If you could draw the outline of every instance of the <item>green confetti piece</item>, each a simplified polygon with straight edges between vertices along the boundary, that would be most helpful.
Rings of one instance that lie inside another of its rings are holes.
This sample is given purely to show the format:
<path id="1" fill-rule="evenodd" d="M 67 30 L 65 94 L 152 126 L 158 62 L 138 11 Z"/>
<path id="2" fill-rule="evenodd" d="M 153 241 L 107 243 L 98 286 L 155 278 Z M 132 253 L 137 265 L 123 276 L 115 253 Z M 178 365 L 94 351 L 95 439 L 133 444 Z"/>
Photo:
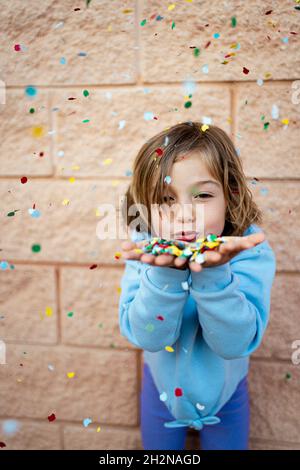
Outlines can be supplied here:
<path id="1" fill-rule="evenodd" d="M 146 24 L 147 20 L 145 19 L 143 19 L 140 23 L 141 26 L 144 26 Z"/>
<path id="2" fill-rule="evenodd" d="M 85 97 L 89 96 L 89 94 L 88 90 L 84 89 L 86 90 L 83 90 L 83 94 Z"/>
<path id="3" fill-rule="evenodd" d="M 35 110 L 34 108 L 30 108 L 29 111 L 30 114 L 32 114 L 36 111 Z"/>
<path id="4" fill-rule="evenodd" d="M 41 251 L 41 245 L 37 244 L 33 244 L 35 245 L 32 245 L 31 250 L 32 248 L 32 252 L 37 253 Z"/>
<path id="5" fill-rule="evenodd" d="M 68 312 L 67 315 L 69 317 L 73 317 L 74 313 L 72 312 Z"/>
<path id="6" fill-rule="evenodd" d="M 154 331 L 154 325 L 150 323 L 146 325 L 146 331 L 150 332 Z"/>
<path id="7" fill-rule="evenodd" d="M 231 25 L 232 27 L 236 27 L 237 23 L 237 21 L 236 17 L 232 17 L 231 20 Z"/>
<path id="8" fill-rule="evenodd" d="M 86 119 L 81 122 L 83 123 L 87 123 L 91 121 L 88 119 Z"/>
<path id="9" fill-rule="evenodd" d="M 197 57 L 200 55 L 200 49 L 199 48 L 195 48 L 193 52 L 194 56 Z"/>
<path id="10" fill-rule="evenodd" d="M 192 102 L 191 101 L 187 101 L 184 105 L 185 108 L 190 108 L 192 106 Z"/>
<path id="11" fill-rule="evenodd" d="M 173 20 L 171 28 L 173 30 L 175 27 L 175 23 Z"/>
<path id="12" fill-rule="evenodd" d="M 285 378 L 286 380 L 290 380 L 292 377 L 292 375 L 288 372 L 287 374 L 286 372 Z"/>
<path id="13" fill-rule="evenodd" d="M 265 123 L 264 124 L 264 130 L 268 130 L 269 126 L 269 124 L 271 123 L 267 122 Z"/>

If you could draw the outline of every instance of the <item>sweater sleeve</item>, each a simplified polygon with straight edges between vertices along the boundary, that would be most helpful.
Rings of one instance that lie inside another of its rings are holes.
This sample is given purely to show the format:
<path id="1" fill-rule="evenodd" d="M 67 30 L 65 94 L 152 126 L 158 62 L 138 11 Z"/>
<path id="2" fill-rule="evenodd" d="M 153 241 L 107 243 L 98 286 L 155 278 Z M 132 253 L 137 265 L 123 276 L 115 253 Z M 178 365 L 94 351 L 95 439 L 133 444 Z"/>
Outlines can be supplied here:
<path id="1" fill-rule="evenodd" d="M 191 274 L 192 279 L 190 291 L 197 305 L 197 311 L 204 339 L 212 350 L 225 359 L 232 359 L 250 355 L 260 344 L 269 319 L 271 290 L 276 270 L 276 262 L 274 252 L 266 240 L 255 247 L 242 251 L 229 262 L 220 266 L 205 268 L 200 272 Z"/>
<path id="2" fill-rule="evenodd" d="M 121 282 L 121 294 L 119 302 L 119 323 L 121 335 L 125 337 L 133 344 L 145 350 L 153 352 L 159 351 L 175 343 L 180 334 L 184 306 L 188 296 L 188 291 L 184 288 L 189 276 L 189 270 L 179 270 L 168 267 L 150 266 L 134 260 L 127 260 L 124 273 Z"/>

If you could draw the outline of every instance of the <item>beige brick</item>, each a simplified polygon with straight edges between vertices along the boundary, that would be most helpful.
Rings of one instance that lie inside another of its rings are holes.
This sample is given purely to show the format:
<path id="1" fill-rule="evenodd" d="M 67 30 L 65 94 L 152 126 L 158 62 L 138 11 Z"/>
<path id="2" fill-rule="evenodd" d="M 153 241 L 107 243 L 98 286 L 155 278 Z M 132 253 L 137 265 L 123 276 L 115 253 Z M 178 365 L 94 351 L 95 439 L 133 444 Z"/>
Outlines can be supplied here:
<path id="1" fill-rule="evenodd" d="M 136 390 L 137 384 L 136 372 L 137 368 L 135 353 L 123 351 L 70 348 L 60 346 L 50 347 L 9 344 L 7 348 L 7 364 L 0 367 L 1 388 L 0 393 L 0 407 L 8 416 L 44 419 L 47 424 L 49 414 L 55 413 L 58 422 L 65 420 L 82 422 L 85 418 L 89 418 L 100 425 L 105 423 L 118 425 L 125 422 L 129 426 L 137 425 L 137 414 L 138 406 Z M 74 378 L 68 378 L 67 373 L 75 373 Z M 24 367 L 19 367 L 22 362 Z"/>
<path id="2" fill-rule="evenodd" d="M 134 83 L 136 72 L 135 60 L 136 50 L 134 23 L 134 16 L 135 2 L 131 0 L 115 0 L 112 8 L 109 0 L 99 2 L 94 0 L 87 9 L 84 2 L 75 5 L 73 0 L 67 0 L 62 3 L 52 0 L 32 0 L 29 7 L 21 0 L 14 0 L 3 5 L 0 18 L 1 26 L 1 42 L 3 46 L 2 62 L 5 66 L 0 77 L 9 85 L 20 85 L 32 83 L 36 85 L 58 84 L 65 85 L 69 84 Z M 26 51 L 17 53 L 14 49 L 15 43 L 26 47 Z M 132 13 L 128 14 L 122 13 L 126 9 L 133 9 Z M 66 60 L 66 64 L 61 64 L 62 57 Z M 76 6 L 81 11 L 73 11 Z M 83 52 L 87 56 L 79 56 Z"/>
<path id="3" fill-rule="evenodd" d="M 13 269 L 0 270 L 0 306 L 2 318 L 0 322 L 0 338 L 5 341 L 11 341 L 45 343 L 54 344 L 57 340 L 57 322 L 56 299 L 56 282 L 54 268 L 46 268 L 29 266 L 15 265 Z"/>
<path id="4" fill-rule="evenodd" d="M 119 296 L 120 283 L 123 272 L 123 268 L 112 268 L 99 265 L 99 268 L 91 270 L 88 267 L 84 268 L 72 268 L 63 269 L 61 274 L 62 310 L 62 316 L 61 320 L 62 328 L 62 339 L 65 344 L 90 345 L 105 347 L 121 347 L 131 349 L 135 347 L 120 334 L 118 314 Z M 73 311 L 73 316 L 69 317 L 67 313 Z"/>
<path id="5" fill-rule="evenodd" d="M 264 229 L 268 240 L 275 252 L 278 270 L 297 271 L 300 266 L 300 258 L 298 250 L 296 248 L 299 244 L 299 219 L 297 214 L 299 213 L 299 183 L 285 180 L 281 181 L 268 181 L 261 180 L 257 182 L 253 180 L 249 185 L 256 201 L 263 212 L 264 218 L 263 230 Z"/>
<path id="6" fill-rule="evenodd" d="M 286 359 L 291 359 L 291 355 L 293 351 L 292 346 L 293 341 L 300 338 L 300 328 L 298 319 L 299 313 L 299 273 L 277 273 L 272 291 L 270 319 L 262 344 L 255 354 L 258 357 L 266 357 Z"/>
<path id="7" fill-rule="evenodd" d="M 55 121 L 55 161 L 58 174 L 65 175 L 75 175 L 117 177 L 129 175 L 132 168 L 133 162 L 138 152 L 144 143 L 156 134 L 180 121 L 195 120 L 201 120 L 206 116 L 211 118 L 213 123 L 220 126 L 229 133 L 230 101 L 230 95 L 228 87 L 198 85 L 198 92 L 193 98 L 191 108 L 186 109 L 184 105 L 185 101 L 184 97 L 185 93 L 182 86 L 144 88 L 140 87 L 110 90 L 89 88 L 90 95 L 86 98 L 79 89 L 55 90 L 52 97 L 52 107 L 60 109 L 53 114 Z M 144 112 L 151 112 L 158 119 L 144 120 Z M 59 156 L 61 151 L 65 152 L 64 157 Z M 90 122 L 82 123 L 87 118 Z M 120 127 L 124 120 L 124 128 Z M 70 97 L 76 98 L 70 101 Z"/>
<path id="8" fill-rule="evenodd" d="M 268 441 L 256 440 L 250 440 L 250 450 L 299 450 L 300 448 L 300 444 L 298 443 L 291 444 L 287 443 L 277 442 Z"/>
<path id="9" fill-rule="evenodd" d="M 295 90 L 292 86 L 293 82 L 282 83 L 268 83 L 261 87 L 256 84 L 238 86 L 237 91 L 237 132 L 234 143 L 240 152 L 246 174 L 251 177 L 296 178 L 300 176 L 300 168 L 299 164 L 300 146 L 299 105 L 293 97 Z M 279 115 L 278 119 L 272 119 L 272 106 L 278 107 Z M 285 119 L 289 120 L 288 126 L 281 121 Z M 264 129 L 264 123 L 269 123 L 268 128 Z"/>
<path id="10" fill-rule="evenodd" d="M 119 427 L 115 428 L 95 423 L 90 425 L 86 429 L 84 426 L 72 425 L 66 425 L 64 428 L 64 448 L 68 450 L 91 450 L 95 449 L 100 450 L 141 450 L 142 448 L 141 437 L 139 428 L 133 427 L 132 429 Z M 100 431 L 97 432 L 98 427 L 100 427 Z"/>
<path id="11" fill-rule="evenodd" d="M 115 263 L 121 263 L 113 257 L 120 248 L 120 240 L 100 240 L 96 234 L 97 223 L 104 217 L 103 211 L 97 215 L 96 211 L 102 203 L 112 204 L 118 212 L 119 197 L 123 195 L 128 184 L 117 180 L 109 181 L 99 181 L 95 180 L 85 181 L 75 180 L 74 184 L 66 180 L 57 181 L 43 180 L 30 180 L 24 185 L 12 180 L 3 180 L 1 183 L 2 207 L 5 214 L 15 208 L 20 209 L 14 217 L 7 217 L 3 220 L 1 230 L 1 239 L 2 255 L 5 259 L 59 262 Z M 34 202 L 42 215 L 38 218 L 32 218 L 27 212 Z M 41 250 L 37 253 L 32 251 L 33 244 L 41 244 Z"/>
<path id="12" fill-rule="evenodd" d="M 60 450 L 61 448 L 59 425 L 53 422 L 42 423 L 37 421 L 18 420 L 18 431 L 12 435 L 6 435 L 1 431 L 1 439 L 7 446 L 1 450 Z M 0 429 L 5 421 L 5 420 L 1 420 L 0 423 Z"/>
<path id="13" fill-rule="evenodd" d="M 299 417 L 300 409 L 299 400 L 300 368 L 289 363 L 281 363 L 257 361 L 252 361 L 250 369 L 250 378 L 249 382 L 250 386 L 251 408 L 251 438 L 273 440 L 280 442 L 294 443 L 299 441 L 299 434 L 300 430 Z M 292 374 L 290 379 L 285 378 L 287 373 Z"/>
<path id="14" fill-rule="evenodd" d="M 300 61 L 297 52 L 299 45 L 299 36 L 290 34 L 290 31 L 298 32 L 299 14 L 288 1 L 276 0 L 264 2 L 254 0 L 250 3 L 233 0 L 225 3 L 217 1 L 193 2 L 177 2 L 175 9 L 168 11 L 166 4 L 163 8 L 160 0 L 154 0 L 150 2 L 143 2 L 144 7 L 141 13 L 141 19 L 147 19 L 147 24 L 140 29 L 141 43 L 142 76 L 146 82 L 171 82 L 184 80 L 190 77 L 198 81 L 216 80 L 221 81 L 233 80 L 238 81 L 255 80 L 270 72 L 272 79 L 289 79 L 298 78 L 300 74 Z M 227 65 L 222 64 L 226 54 L 236 52 L 236 56 L 229 60 Z M 192 47 L 200 47 L 200 55 L 195 57 Z M 204 64 L 209 64 L 209 74 L 203 73 L 202 68 Z M 233 16 L 237 18 L 237 26 L 233 28 L 230 21 Z M 162 20 L 150 19 L 153 14 L 164 16 Z M 230 46 L 237 42 L 240 46 L 239 50 L 234 50 Z M 289 37 L 289 44 L 283 44 L 282 37 Z M 250 70 L 247 76 L 243 72 L 243 66 Z M 266 16 L 265 13 L 272 8 L 272 14 Z M 213 38 L 215 33 L 221 34 L 218 39 Z M 175 28 L 170 28 L 174 20 Z M 210 47 L 204 47 L 211 41 Z"/>
<path id="15" fill-rule="evenodd" d="M 33 98 L 28 98 L 24 90 L 15 90 L 7 89 L 6 94 L 6 103 L 0 105 L 0 123 L 1 135 L 0 158 L 0 175 L 16 175 L 20 176 L 39 175 L 51 175 L 53 171 L 52 165 L 51 144 L 52 137 L 51 132 L 51 123 L 49 113 L 49 96 L 46 90 L 38 90 L 37 95 Z M 36 112 L 30 113 L 32 107 Z"/>

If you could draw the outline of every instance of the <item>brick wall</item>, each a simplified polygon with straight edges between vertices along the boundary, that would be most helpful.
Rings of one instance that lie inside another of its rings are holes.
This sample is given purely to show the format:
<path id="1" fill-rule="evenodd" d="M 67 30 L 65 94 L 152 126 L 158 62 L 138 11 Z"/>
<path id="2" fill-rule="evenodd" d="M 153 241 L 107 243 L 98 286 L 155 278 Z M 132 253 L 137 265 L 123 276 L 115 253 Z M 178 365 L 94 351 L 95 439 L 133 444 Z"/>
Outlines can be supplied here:
<path id="1" fill-rule="evenodd" d="M 298 93 L 300 74 L 298 3 L 291 0 L 257 1 L 148 1 L 92 0 L 87 8 L 85 1 L 13 0 L 3 4 L 0 11 L 1 79 L 5 84 L 6 102 L 1 105 L 1 278 L 0 337 L 6 344 L 6 364 L 0 366 L 0 398 L 1 438 L 8 448 L 61 449 L 142 449 L 139 427 L 139 397 L 142 361 L 141 351 L 134 348 L 119 333 L 117 309 L 123 263 L 113 257 L 120 245 L 96 238 L 96 227 L 102 216 L 97 207 L 104 202 L 117 204 L 128 183 L 133 160 L 140 146 L 155 133 L 180 121 L 209 118 L 231 135 L 241 155 L 250 186 L 264 213 L 264 228 L 277 257 L 277 274 L 273 292 L 270 324 L 262 346 L 251 359 L 252 449 L 300 449 L 299 367 L 291 363 L 292 342 L 300 338 L 299 313 L 299 199 L 300 97 Z M 198 434 L 190 430 L 186 446 L 197 449 Z M 190 80 L 195 88 L 190 99 L 192 107 L 184 107 L 190 92 L 185 82 Z M 10 426 L 19 428 L 15 433 L 3 433 Z M 49 423 L 48 416 L 53 414 L 57 418 Z M 87 427 L 82 422 L 87 419 L 93 420 Z M 152 113 L 150 121 L 143 113 Z"/>

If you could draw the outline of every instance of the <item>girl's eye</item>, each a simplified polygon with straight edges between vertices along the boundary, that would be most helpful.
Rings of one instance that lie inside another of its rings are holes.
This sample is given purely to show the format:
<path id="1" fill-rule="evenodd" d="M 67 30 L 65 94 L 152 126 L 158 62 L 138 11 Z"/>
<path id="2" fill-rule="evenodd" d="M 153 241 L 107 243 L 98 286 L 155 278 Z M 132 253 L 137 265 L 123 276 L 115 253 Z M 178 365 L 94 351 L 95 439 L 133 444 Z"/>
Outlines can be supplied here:
<path id="1" fill-rule="evenodd" d="M 176 199 L 171 196 L 167 197 L 168 196 L 164 196 L 164 202 L 168 203 L 170 202 L 172 202 Z"/>
<path id="2" fill-rule="evenodd" d="M 206 193 L 200 193 L 196 195 L 193 196 L 196 198 L 203 198 L 208 199 L 206 198 L 214 197 L 210 194 Z"/>

